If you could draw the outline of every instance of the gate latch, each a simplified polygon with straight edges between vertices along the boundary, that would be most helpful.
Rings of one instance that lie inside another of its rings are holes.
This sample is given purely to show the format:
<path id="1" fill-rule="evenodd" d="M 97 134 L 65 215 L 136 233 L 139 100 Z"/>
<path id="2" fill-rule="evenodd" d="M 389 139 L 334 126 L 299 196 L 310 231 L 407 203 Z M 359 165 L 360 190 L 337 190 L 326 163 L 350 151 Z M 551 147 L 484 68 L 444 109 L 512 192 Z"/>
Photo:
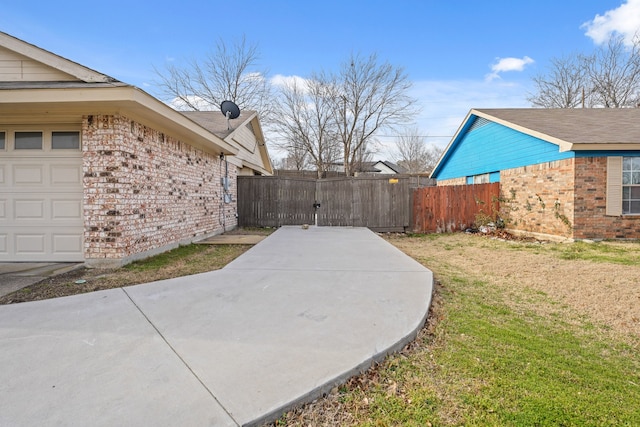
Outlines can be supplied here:
<path id="1" fill-rule="evenodd" d="M 321 204 L 320 203 L 316 201 L 316 203 L 315 201 L 313 205 L 314 209 L 318 210 L 316 209 L 320 208 Z"/>

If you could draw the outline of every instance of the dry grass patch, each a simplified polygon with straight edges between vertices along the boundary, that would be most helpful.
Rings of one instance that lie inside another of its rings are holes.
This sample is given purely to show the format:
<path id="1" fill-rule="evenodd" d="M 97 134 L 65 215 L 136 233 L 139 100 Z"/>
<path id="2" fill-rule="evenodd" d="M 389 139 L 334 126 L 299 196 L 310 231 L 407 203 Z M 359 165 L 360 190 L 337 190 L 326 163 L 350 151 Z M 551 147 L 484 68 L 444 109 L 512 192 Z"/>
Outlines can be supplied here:
<path id="1" fill-rule="evenodd" d="M 506 241 L 458 233 L 437 238 L 429 237 L 405 238 L 393 236 L 388 240 L 406 253 L 435 271 L 441 269 L 454 270 L 468 278 L 487 280 L 502 288 L 506 294 L 514 290 L 521 296 L 507 299 L 512 304 L 521 304 L 527 301 L 526 295 L 544 294 L 558 304 L 572 307 L 580 317 L 585 316 L 596 322 L 602 323 L 621 333 L 640 336 L 640 243 L 635 242 L 563 243 L 551 243 Z M 553 310 L 554 304 L 544 304 L 536 310 Z"/>
<path id="2" fill-rule="evenodd" d="M 81 268 L 68 273 L 52 277 L 4 296 L 0 298 L 0 304 L 8 304 L 46 299 L 145 283 L 220 269 L 249 249 L 251 245 L 219 245 L 213 246 L 192 244 L 183 246 L 148 259 L 132 263 L 121 268 L 113 269 L 95 269 Z"/>

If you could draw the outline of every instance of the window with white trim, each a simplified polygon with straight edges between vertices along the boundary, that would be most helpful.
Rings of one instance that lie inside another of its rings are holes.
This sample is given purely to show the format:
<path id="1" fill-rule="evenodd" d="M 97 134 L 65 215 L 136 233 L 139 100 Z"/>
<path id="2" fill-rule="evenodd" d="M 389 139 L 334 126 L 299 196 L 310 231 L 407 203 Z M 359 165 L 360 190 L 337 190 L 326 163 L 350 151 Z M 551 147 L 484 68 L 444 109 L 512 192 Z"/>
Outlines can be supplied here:
<path id="1" fill-rule="evenodd" d="M 15 146 L 14 146 L 16 150 L 41 150 L 43 147 L 43 133 L 38 131 L 28 132 L 15 132 L 14 136 L 15 140 Z"/>
<path id="2" fill-rule="evenodd" d="M 0 150 L 4 150 L 5 148 L 5 139 L 6 141 L 5 133 L 4 131 L 0 131 Z"/>
<path id="3" fill-rule="evenodd" d="M 51 137 L 51 148 L 55 150 L 56 149 L 80 149 L 80 132 L 74 131 L 53 131 Z"/>
<path id="4" fill-rule="evenodd" d="M 640 214 L 640 157 L 623 157 L 622 172 L 622 214 Z"/>

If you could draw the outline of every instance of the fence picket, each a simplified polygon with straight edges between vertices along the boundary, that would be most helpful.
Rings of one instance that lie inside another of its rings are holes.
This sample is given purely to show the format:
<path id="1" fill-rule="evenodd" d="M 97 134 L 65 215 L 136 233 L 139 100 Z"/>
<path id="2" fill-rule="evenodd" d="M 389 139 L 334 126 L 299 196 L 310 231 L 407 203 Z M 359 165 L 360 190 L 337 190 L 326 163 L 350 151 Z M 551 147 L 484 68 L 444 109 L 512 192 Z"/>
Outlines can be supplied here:
<path id="1" fill-rule="evenodd" d="M 413 228 L 415 232 L 449 232 L 463 230 L 470 227 L 475 223 L 477 215 L 482 214 L 489 216 L 495 215 L 499 210 L 500 183 L 430 187 L 415 189 L 413 209 L 414 219 Z"/>
<path id="2" fill-rule="evenodd" d="M 351 226 L 366 227 L 379 231 L 449 232 L 465 229 L 473 225 L 478 214 L 493 215 L 499 210 L 500 183 L 471 185 L 412 188 L 411 179 L 406 177 L 375 177 L 330 178 L 321 180 L 280 176 L 265 177 L 241 176 L 238 180 L 238 207 L 239 225 L 245 227 L 277 227 L 285 225 L 315 224 L 315 211 L 313 204 L 318 202 L 317 218 L 319 226 Z"/>

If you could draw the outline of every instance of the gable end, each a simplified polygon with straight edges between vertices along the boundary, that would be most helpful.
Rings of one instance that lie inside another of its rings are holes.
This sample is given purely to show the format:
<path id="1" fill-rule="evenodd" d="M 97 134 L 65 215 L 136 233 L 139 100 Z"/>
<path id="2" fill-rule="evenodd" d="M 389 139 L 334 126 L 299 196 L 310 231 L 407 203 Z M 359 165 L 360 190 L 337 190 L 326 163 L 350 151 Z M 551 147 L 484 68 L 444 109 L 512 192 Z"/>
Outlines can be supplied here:
<path id="1" fill-rule="evenodd" d="M 3 47 L 0 47 L 0 81 L 5 82 L 33 82 L 56 81 L 77 81 L 77 78 L 54 68 L 33 60 Z"/>

